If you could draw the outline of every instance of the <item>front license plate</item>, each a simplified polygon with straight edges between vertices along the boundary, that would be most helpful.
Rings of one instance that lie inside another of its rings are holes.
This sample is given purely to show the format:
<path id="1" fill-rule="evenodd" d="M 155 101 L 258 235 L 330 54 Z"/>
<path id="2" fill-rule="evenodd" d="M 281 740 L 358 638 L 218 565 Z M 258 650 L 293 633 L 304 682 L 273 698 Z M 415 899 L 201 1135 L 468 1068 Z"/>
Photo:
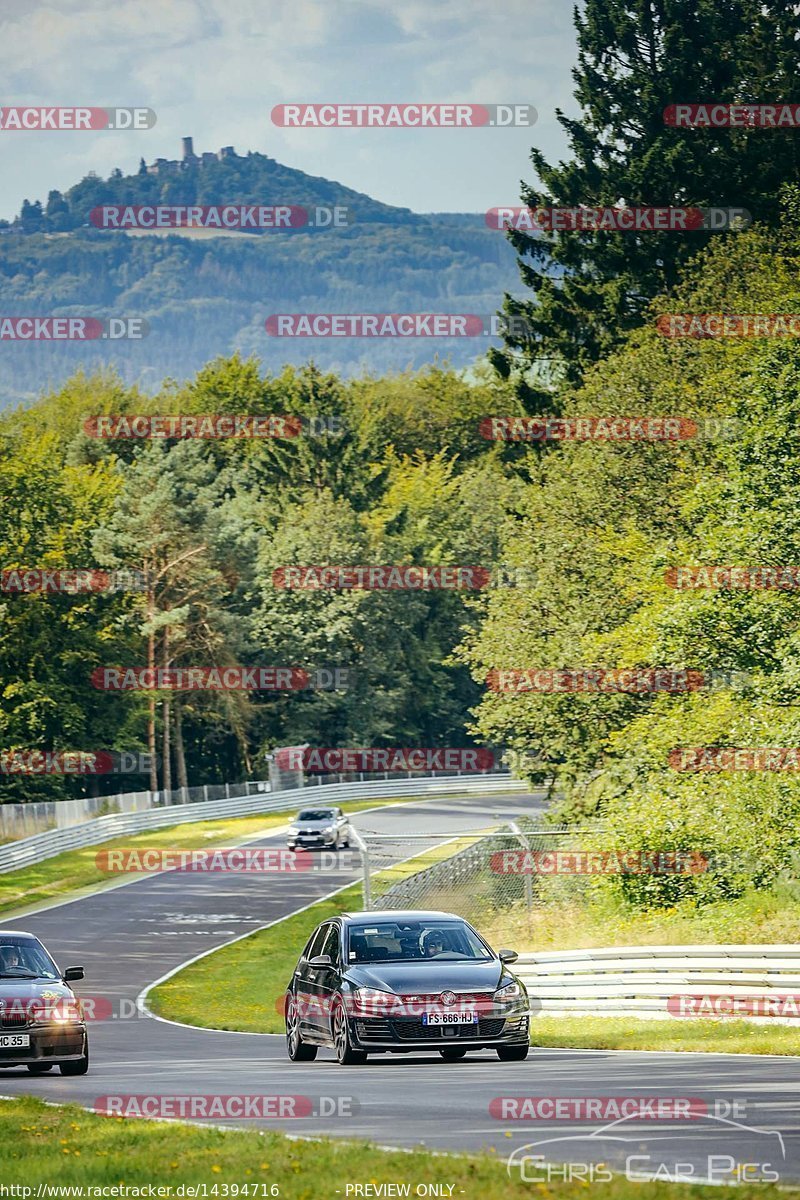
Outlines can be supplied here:
<path id="1" fill-rule="evenodd" d="M 30 1044 L 30 1036 L 27 1034 L 16 1034 L 12 1035 L 0 1035 L 0 1049 L 23 1048 L 29 1048 Z"/>
<path id="2" fill-rule="evenodd" d="M 456 1011 L 454 1012 L 432 1013 L 422 1013 L 422 1025 L 439 1026 L 465 1024 L 478 1024 L 478 1014 L 474 1011 Z"/>

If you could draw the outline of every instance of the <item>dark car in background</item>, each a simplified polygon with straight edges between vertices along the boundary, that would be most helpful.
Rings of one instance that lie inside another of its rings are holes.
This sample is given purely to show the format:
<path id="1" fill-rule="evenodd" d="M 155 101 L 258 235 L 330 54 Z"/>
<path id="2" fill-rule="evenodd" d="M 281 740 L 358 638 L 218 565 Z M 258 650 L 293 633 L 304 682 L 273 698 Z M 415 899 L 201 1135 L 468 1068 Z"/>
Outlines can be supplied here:
<path id="1" fill-rule="evenodd" d="M 365 1062 L 369 1054 L 435 1051 L 448 1061 L 463 1058 L 468 1051 L 492 1048 L 503 1061 L 522 1061 L 529 1050 L 529 1003 L 524 985 L 508 967 L 518 956 L 511 950 L 494 951 L 467 921 L 446 912 L 384 911 L 345 913 L 322 923 L 307 942 L 288 987 L 285 999 L 287 1050 L 291 1061 L 311 1061 L 320 1046 L 333 1047 L 341 1064 Z"/>
<path id="2" fill-rule="evenodd" d="M 60 970 L 41 942 L 32 934 L 14 930 L 0 930 L 0 1067 L 26 1067 L 33 1074 L 45 1073 L 58 1065 L 62 1075 L 84 1075 L 89 1069 L 88 1035 L 81 1004 L 69 984 L 84 977 L 84 968 L 79 966 Z"/>

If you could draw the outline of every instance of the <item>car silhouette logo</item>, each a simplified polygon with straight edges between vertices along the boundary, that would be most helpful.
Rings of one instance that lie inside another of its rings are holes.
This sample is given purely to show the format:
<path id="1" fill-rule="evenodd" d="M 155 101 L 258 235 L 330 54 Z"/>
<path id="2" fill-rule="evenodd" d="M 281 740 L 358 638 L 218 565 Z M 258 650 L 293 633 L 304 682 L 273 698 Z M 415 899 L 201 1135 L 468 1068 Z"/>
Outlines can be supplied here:
<path id="1" fill-rule="evenodd" d="M 446 991 L 441 994 L 441 998 L 443 1003 L 448 1006 L 454 1004 L 456 1000 L 455 994 L 451 991 Z"/>

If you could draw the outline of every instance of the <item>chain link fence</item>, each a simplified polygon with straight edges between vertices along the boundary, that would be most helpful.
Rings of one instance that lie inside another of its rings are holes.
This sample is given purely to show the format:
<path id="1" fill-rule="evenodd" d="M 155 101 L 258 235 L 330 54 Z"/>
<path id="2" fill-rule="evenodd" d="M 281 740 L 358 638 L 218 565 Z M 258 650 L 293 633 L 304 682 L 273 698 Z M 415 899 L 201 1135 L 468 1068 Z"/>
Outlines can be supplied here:
<path id="1" fill-rule="evenodd" d="M 538 825 L 529 817 L 516 822 L 458 834 L 393 835 L 363 834 L 364 890 L 368 908 L 380 909 L 426 909 L 453 912 L 476 924 L 516 907 L 531 914 L 537 906 L 580 903 L 592 885 L 592 873 L 564 869 L 573 854 L 585 859 L 587 853 L 597 849 L 603 838 L 603 827 L 599 824 L 586 828 Z"/>

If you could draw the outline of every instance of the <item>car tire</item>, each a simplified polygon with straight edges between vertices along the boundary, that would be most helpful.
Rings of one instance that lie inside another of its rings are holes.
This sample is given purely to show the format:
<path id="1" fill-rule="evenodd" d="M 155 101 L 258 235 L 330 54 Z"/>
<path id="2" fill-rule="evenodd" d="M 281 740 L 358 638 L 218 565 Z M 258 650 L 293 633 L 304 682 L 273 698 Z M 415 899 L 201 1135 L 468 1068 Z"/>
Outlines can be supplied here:
<path id="1" fill-rule="evenodd" d="M 467 1052 L 466 1047 L 447 1047 L 439 1050 L 440 1055 L 446 1062 L 457 1061 L 465 1057 Z"/>
<path id="2" fill-rule="evenodd" d="M 286 998 L 285 1013 L 287 1050 L 287 1054 L 291 1062 L 304 1062 L 313 1061 L 317 1055 L 317 1046 L 304 1042 L 300 1034 L 296 1003 L 293 996 L 289 993 Z"/>
<path id="3" fill-rule="evenodd" d="M 349 1029 L 344 1004 L 339 1000 L 334 1004 L 332 1024 L 334 1047 L 337 1059 L 340 1065 L 353 1065 L 362 1064 L 367 1061 L 367 1052 L 354 1049 L 350 1043 Z"/>
<path id="4" fill-rule="evenodd" d="M 498 1057 L 501 1061 L 512 1062 L 526 1060 L 530 1047 L 527 1045 L 510 1045 L 496 1048 Z"/>
<path id="5" fill-rule="evenodd" d="M 31 1064 L 27 1064 L 27 1069 L 31 1074 L 38 1075 L 50 1071 L 54 1064 L 52 1063 L 35 1063 Z"/>
<path id="6" fill-rule="evenodd" d="M 67 1076 L 81 1076 L 87 1074 L 89 1067 L 89 1055 L 88 1038 L 84 1044 L 84 1054 L 82 1059 L 59 1063 L 59 1068 L 62 1075 Z"/>

